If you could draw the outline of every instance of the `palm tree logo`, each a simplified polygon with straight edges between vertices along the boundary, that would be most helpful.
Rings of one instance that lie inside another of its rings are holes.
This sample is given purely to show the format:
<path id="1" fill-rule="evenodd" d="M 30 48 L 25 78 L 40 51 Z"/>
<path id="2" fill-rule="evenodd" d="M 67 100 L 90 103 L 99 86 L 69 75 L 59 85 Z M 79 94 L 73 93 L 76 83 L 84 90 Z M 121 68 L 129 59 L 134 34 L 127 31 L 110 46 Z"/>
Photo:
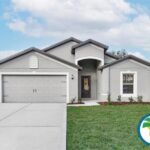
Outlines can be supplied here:
<path id="1" fill-rule="evenodd" d="M 149 117 L 145 119 L 142 127 L 144 128 L 148 128 L 149 130 L 149 137 L 150 135 L 150 117 Z"/>
<path id="2" fill-rule="evenodd" d="M 141 141 L 145 144 L 150 146 L 150 114 L 146 114 L 148 115 L 143 116 L 140 120 L 138 124 L 138 129 L 137 127 L 138 135 Z"/>

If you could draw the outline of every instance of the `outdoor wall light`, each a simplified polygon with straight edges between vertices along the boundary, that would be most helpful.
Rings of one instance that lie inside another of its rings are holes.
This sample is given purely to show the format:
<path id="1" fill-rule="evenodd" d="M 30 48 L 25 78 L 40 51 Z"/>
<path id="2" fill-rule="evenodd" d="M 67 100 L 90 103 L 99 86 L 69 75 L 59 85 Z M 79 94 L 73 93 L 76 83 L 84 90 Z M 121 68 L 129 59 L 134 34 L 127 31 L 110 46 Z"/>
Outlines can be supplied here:
<path id="1" fill-rule="evenodd" d="M 73 81 L 74 79 L 74 75 L 72 73 L 71 78 Z"/>

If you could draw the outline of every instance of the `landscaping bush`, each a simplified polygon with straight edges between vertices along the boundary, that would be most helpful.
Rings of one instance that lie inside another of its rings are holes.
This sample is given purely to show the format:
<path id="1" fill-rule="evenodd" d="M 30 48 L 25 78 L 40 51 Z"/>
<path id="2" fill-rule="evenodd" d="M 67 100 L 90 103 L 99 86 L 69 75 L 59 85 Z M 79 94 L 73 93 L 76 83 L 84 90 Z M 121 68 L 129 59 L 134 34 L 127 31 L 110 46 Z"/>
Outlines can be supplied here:
<path id="1" fill-rule="evenodd" d="M 117 101 L 120 102 L 121 102 L 121 95 L 118 95 Z"/>
<path id="2" fill-rule="evenodd" d="M 130 103 L 134 102 L 134 100 L 132 96 L 130 97 L 129 98 L 129 102 L 132 102 Z"/>
<path id="3" fill-rule="evenodd" d="M 137 99 L 138 102 L 142 102 L 143 100 L 143 96 L 138 96 Z"/>
<path id="4" fill-rule="evenodd" d="M 76 97 L 74 98 L 72 98 L 71 103 L 71 104 L 75 104 L 74 103 L 76 99 Z"/>
<path id="5" fill-rule="evenodd" d="M 79 105 L 80 104 L 82 103 L 82 99 L 80 97 L 78 100 Z"/>

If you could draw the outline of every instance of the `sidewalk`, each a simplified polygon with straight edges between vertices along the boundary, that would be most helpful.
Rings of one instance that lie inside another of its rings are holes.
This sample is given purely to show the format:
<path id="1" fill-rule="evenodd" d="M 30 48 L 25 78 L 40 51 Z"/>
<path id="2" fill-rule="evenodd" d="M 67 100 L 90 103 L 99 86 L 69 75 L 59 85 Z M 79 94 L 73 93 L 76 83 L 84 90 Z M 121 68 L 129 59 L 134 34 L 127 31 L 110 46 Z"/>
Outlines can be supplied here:
<path id="1" fill-rule="evenodd" d="M 101 105 L 97 103 L 100 101 L 96 100 L 86 100 L 88 101 L 84 101 L 83 100 L 84 104 L 70 104 L 67 106 L 73 106 L 77 107 L 84 106 L 96 106 Z"/>

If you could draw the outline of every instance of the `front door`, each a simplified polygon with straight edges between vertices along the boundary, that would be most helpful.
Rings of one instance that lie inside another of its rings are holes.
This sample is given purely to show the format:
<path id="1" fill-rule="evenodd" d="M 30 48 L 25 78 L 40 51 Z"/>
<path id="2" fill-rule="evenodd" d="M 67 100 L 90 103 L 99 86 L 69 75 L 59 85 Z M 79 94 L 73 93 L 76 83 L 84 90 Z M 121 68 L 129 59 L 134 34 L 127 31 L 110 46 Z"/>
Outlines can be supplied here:
<path id="1" fill-rule="evenodd" d="M 81 79 L 81 91 L 82 89 L 81 94 L 82 98 L 90 98 L 91 96 L 91 76 L 82 76 Z"/>

